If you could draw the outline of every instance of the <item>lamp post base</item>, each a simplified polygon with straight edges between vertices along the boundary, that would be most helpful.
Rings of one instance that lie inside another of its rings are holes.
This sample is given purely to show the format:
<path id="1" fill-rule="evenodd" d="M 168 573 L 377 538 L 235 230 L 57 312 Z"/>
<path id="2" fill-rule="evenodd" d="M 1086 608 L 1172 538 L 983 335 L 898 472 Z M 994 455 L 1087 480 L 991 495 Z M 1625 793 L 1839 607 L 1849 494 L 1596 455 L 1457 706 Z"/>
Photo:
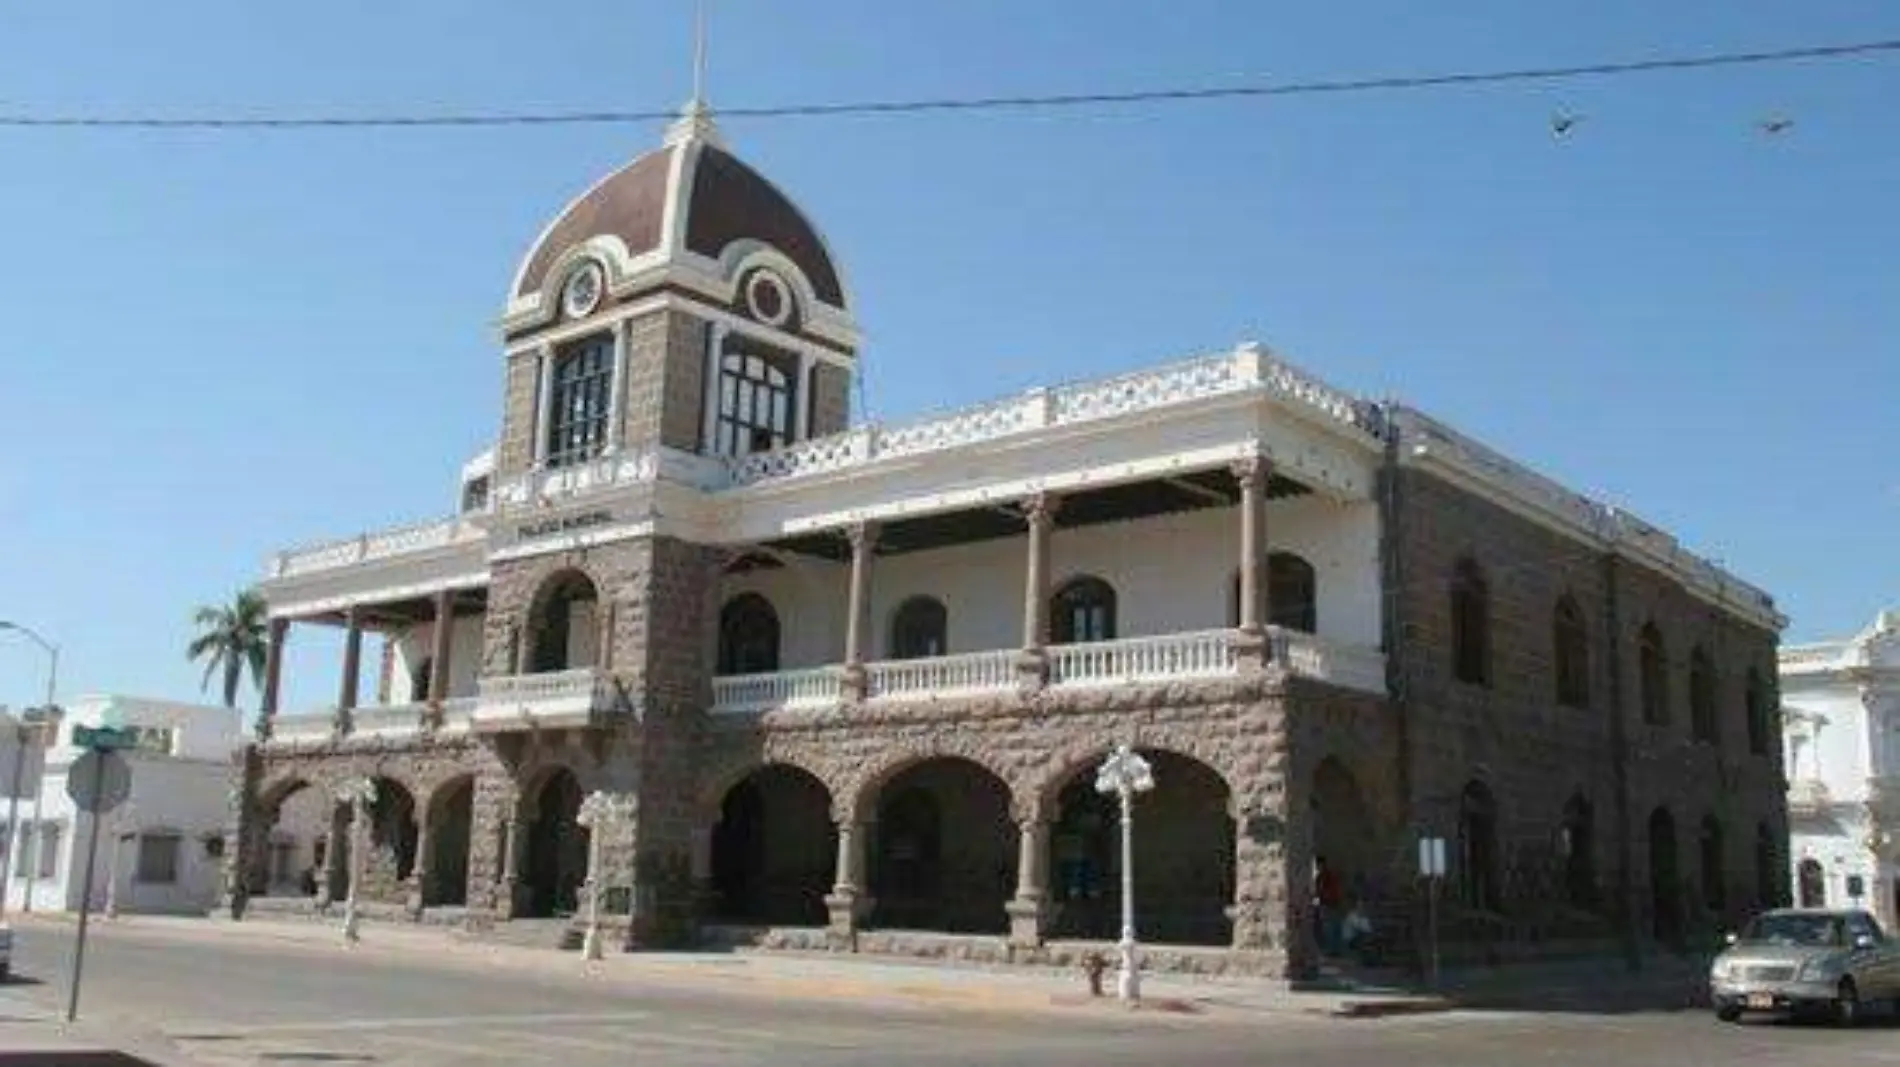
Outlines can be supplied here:
<path id="1" fill-rule="evenodd" d="M 1124 940 L 1119 944 L 1120 968 L 1118 979 L 1118 996 L 1123 1002 L 1131 1004 L 1140 1000 L 1140 981 L 1135 944 L 1130 940 Z"/>
<path id="2" fill-rule="evenodd" d="M 604 956 L 602 932 L 598 923 L 591 923 L 586 930 L 583 942 L 582 951 L 583 958 L 590 961 L 601 960 Z"/>
<path id="3" fill-rule="evenodd" d="M 342 929 L 343 938 L 346 944 L 353 946 L 360 941 L 359 919 L 355 905 L 353 901 L 346 905 Z"/>

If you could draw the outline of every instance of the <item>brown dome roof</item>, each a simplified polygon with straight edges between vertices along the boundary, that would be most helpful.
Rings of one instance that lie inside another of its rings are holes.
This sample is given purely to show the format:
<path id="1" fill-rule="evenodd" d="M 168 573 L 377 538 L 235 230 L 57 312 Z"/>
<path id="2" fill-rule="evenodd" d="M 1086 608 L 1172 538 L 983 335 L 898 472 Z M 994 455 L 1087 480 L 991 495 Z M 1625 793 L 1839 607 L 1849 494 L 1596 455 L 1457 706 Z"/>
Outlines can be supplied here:
<path id="1" fill-rule="evenodd" d="M 638 158 L 601 181 L 567 207 L 530 250 L 518 274 L 511 296 L 519 300 L 541 290 L 561 256 L 577 244 L 602 236 L 618 238 L 632 258 L 663 250 L 674 253 L 683 250 L 716 260 L 732 243 L 749 239 L 771 247 L 791 261 L 806 278 L 817 300 L 842 312 L 847 304 L 841 277 L 819 233 L 790 200 L 768 180 L 705 136 L 689 136 Z M 668 204 L 676 204 L 674 220 L 668 218 Z M 691 185 L 684 196 L 674 183 Z"/>

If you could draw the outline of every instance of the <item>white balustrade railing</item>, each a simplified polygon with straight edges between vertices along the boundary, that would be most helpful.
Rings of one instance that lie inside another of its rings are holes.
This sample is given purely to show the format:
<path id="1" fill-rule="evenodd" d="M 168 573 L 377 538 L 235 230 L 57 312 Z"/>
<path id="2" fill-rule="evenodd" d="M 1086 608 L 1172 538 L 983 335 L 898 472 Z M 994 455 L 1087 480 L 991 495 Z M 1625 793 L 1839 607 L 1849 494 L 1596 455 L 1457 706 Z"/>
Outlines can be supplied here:
<path id="1" fill-rule="evenodd" d="M 584 667 L 560 671 L 508 676 L 486 677 L 478 681 L 478 704 L 531 704 L 554 701 L 593 700 L 605 690 L 610 691 L 609 678 L 596 667 Z"/>
<path id="2" fill-rule="evenodd" d="M 1276 627 L 1272 629 L 1273 656 L 1280 661 L 1289 672 L 1339 686 L 1382 695 L 1388 692 L 1385 656 L 1379 649 L 1328 641 L 1311 634 Z"/>
<path id="3" fill-rule="evenodd" d="M 460 515 L 361 535 L 357 537 L 278 553 L 268 570 L 272 578 L 283 578 L 343 567 L 456 545 L 482 537 L 481 529 Z"/>
<path id="4" fill-rule="evenodd" d="M 616 454 L 566 466 L 541 468 L 506 480 L 494 490 L 493 497 L 501 506 L 510 508 L 528 506 L 542 501 L 555 502 L 621 485 L 635 484 L 653 481 L 658 471 L 658 458 L 652 451 L 640 450 Z"/>
<path id="5" fill-rule="evenodd" d="M 412 735 L 420 731 L 428 707 L 420 702 L 394 705 L 359 706 L 351 711 L 351 735 L 359 737 Z"/>
<path id="6" fill-rule="evenodd" d="M 890 699 L 922 699 L 940 696 L 955 696 L 1014 688 L 1017 678 L 1017 650 L 1007 649 L 866 664 L 867 697 Z"/>
<path id="7" fill-rule="evenodd" d="M 1204 677 L 1235 673 L 1237 631 L 1224 629 L 1105 641 L 1051 646 L 1047 649 L 1050 685 L 1094 685 L 1162 679 Z"/>
<path id="8" fill-rule="evenodd" d="M 450 698 L 442 702 L 438 730 L 442 733 L 464 733 L 472 728 L 478 700 L 474 697 Z"/>
<path id="9" fill-rule="evenodd" d="M 334 711 L 325 709 L 287 715 L 279 714 L 272 719 L 271 739 L 274 744 L 295 744 L 327 741 L 333 736 L 335 725 Z"/>
<path id="10" fill-rule="evenodd" d="M 841 674 L 837 667 L 826 666 L 778 672 L 718 677 L 713 680 L 715 709 L 722 712 L 751 712 L 783 707 L 813 706 L 839 702 L 842 696 Z"/>

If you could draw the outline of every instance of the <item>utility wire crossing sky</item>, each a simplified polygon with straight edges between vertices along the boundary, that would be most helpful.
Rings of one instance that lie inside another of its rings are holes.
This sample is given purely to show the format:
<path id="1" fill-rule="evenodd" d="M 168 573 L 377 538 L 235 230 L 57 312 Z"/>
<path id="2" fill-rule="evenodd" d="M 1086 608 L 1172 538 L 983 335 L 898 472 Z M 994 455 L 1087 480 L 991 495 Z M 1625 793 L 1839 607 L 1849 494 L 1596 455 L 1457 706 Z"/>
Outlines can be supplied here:
<path id="1" fill-rule="evenodd" d="M 1399 91 L 1604 78 L 1649 73 L 1695 71 L 1751 66 L 1900 56 L 1900 39 L 1758 51 L 1669 56 L 1572 66 L 1361 77 L 1348 79 L 1215 87 L 1182 88 L 1077 94 L 1005 96 L 802 104 L 720 108 L 725 118 L 791 118 L 1042 109 Z M 672 108 L 511 114 L 314 116 L 261 117 L 217 116 L 176 117 L 0 113 L 0 127 L 53 127 L 220 130 L 622 124 L 670 119 L 678 113 Z M 1785 120 L 1771 119 L 1758 125 L 1768 133 L 1785 129 Z"/>

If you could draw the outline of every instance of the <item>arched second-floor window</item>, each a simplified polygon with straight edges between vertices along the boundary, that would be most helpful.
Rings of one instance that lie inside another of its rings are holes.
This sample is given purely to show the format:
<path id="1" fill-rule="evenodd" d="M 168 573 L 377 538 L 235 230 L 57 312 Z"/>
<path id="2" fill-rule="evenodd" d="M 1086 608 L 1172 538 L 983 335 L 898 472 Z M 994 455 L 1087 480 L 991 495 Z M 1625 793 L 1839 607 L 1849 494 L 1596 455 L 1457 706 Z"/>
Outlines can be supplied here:
<path id="1" fill-rule="evenodd" d="M 1453 674 L 1457 681 L 1488 686 L 1490 679 L 1490 649 L 1488 584 L 1482 570 L 1474 560 L 1467 558 L 1459 561 L 1454 569 L 1450 589 L 1451 647 Z"/>
<path id="2" fill-rule="evenodd" d="M 1574 597 L 1565 594 L 1557 603 L 1553 615 L 1553 663 L 1556 701 L 1561 705 L 1576 708 L 1586 708 L 1589 704 L 1589 664 L 1587 627 L 1583 614 Z"/>
<path id="3" fill-rule="evenodd" d="M 1306 559 L 1292 552 L 1273 552 L 1268 556 L 1267 571 L 1268 624 L 1284 629 L 1307 633 L 1317 633 L 1317 582 L 1315 569 Z M 1240 575 L 1235 572 L 1230 581 L 1228 605 L 1229 626 L 1240 625 Z"/>
<path id="4" fill-rule="evenodd" d="M 947 610 L 942 602 L 927 596 L 917 596 L 904 600 L 892 617 L 889 650 L 890 658 L 900 660 L 935 657 L 947 654 Z"/>
<path id="5" fill-rule="evenodd" d="M 1751 755 L 1765 756 L 1770 754 L 1770 739 L 1773 734 L 1773 726 L 1767 693 L 1758 669 L 1750 667 L 1747 673 L 1744 692 L 1748 750 Z"/>
<path id="6" fill-rule="evenodd" d="M 1052 603 L 1051 628 L 1052 641 L 1058 645 L 1113 640 L 1117 635 L 1117 599 L 1113 588 L 1100 578 L 1085 576 L 1070 580 L 1055 593 Z"/>
<path id="7" fill-rule="evenodd" d="M 1719 742 L 1719 732 L 1715 669 L 1712 657 L 1702 646 L 1697 646 L 1691 653 L 1689 676 L 1689 696 L 1692 734 L 1695 741 L 1713 744 Z"/>
<path id="8" fill-rule="evenodd" d="M 766 598 L 756 593 L 745 593 L 732 598 L 722 607 L 719 625 L 718 672 L 722 675 L 742 675 L 779 671 L 780 651 L 780 624 L 776 611 Z"/>
<path id="9" fill-rule="evenodd" d="M 1652 621 L 1642 628 L 1639 639 L 1639 685 L 1640 703 L 1644 722 L 1653 725 L 1663 725 L 1669 721 L 1668 678 L 1666 650 L 1661 632 Z"/>

